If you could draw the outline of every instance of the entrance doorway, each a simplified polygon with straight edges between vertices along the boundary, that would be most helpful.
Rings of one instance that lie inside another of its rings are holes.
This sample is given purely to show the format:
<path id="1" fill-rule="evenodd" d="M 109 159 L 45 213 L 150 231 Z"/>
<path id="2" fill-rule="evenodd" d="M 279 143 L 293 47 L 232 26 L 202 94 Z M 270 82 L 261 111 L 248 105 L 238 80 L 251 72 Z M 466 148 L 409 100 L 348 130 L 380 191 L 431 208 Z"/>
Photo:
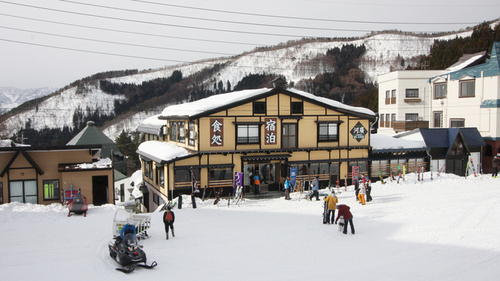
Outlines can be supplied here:
<path id="1" fill-rule="evenodd" d="M 92 187 L 93 205 L 98 206 L 108 203 L 108 176 L 93 176 L 92 179 Z"/>
<path id="2" fill-rule="evenodd" d="M 249 190 L 247 192 L 255 192 L 255 187 L 253 179 L 253 175 L 258 174 L 260 181 L 260 187 L 259 185 L 260 192 L 275 191 L 279 190 L 280 177 L 278 171 L 280 171 L 280 163 L 250 163 L 244 165 L 244 178 L 243 185 L 249 187 Z"/>

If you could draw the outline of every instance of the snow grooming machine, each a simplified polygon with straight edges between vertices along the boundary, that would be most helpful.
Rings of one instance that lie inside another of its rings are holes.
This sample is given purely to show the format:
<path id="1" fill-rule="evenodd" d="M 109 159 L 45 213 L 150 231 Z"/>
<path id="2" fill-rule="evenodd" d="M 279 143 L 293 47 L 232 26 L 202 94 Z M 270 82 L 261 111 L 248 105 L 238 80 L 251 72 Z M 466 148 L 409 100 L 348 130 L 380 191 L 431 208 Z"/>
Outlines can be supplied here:
<path id="1" fill-rule="evenodd" d="M 136 226 L 131 222 L 124 225 L 119 236 L 114 237 L 114 242 L 111 242 L 108 246 L 111 258 L 121 265 L 121 267 L 115 269 L 125 273 L 129 273 L 135 270 L 134 265 L 150 269 L 156 267 L 157 265 L 156 261 L 153 261 L 150 266 L 146 262 L 146 254 L 142 249 L 142 245 L 138 245 L 135 233 Z"/>

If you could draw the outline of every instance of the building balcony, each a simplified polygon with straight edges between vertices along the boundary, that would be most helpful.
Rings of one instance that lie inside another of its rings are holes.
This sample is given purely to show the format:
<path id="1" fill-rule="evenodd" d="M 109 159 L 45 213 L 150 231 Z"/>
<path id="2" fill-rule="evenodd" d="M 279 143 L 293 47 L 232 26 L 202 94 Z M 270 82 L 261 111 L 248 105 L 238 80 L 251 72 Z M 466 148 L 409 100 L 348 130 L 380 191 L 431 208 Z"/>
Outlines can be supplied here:
<path id="1" fill-rule="evenodd" d="M 391 121 L 391 126 L 397 134 L 398 133 L 422 128 L 423 129 L 428 129 L 429 127 L 429 121 L 393 121 L 392 123 Z"/>

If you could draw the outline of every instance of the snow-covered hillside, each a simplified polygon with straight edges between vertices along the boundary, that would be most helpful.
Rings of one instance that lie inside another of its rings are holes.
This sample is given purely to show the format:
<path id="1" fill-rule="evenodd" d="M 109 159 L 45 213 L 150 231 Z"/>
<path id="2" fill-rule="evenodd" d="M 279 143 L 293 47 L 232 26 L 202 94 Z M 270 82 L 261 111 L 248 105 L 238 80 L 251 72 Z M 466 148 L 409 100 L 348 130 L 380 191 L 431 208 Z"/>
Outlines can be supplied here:
<path id="1" fill-rule="evenodd" d="M 109 114 L 114 112 L 114 101 L 118 99 L 124 99 L 124 96 L 107 94 L 101 91 L 98 86 L 88 85 L 82 93 L 77 93 L 77 87 L 70 88 L 64 91 L 59 95 L 55 95 L 40 103 L 35 109 L 26 111 L 13 116 L 8 119 L 3 123 L 5 126 L 7 135 L 10 136 L 25 126 L 26 121 L 30 123 L 32 128 L 39 130 L 46 128 L 61 128 L 65 126 L 73 128 L 73 114 L 78 111 L 93 113 L 97 108 L 101 112 Z"/>
<path id="2" fill-rule="evenodd" d="M 331 67 L 323 64 L 321 59 L 329 49 L 348 44 L 360 45 L 364 43 L 366 50 L 361 62 L 361 68 L 365 73 L 367 82 L 375 82 L 378 75 L 389 72 L 396 68 L 401 68 L 402 59 L 405 66 L 412 63 L 415 57 L 428 54 L 435 39 L 449 39 L 470 36 L 473 31 L 466 31 L 445 36 L 429 37 L 425 36 L 390 33 L 379 33 L 356 39 L 331 41 L 321 40 L 305 43 L 285 44 L 242 54 L 234 57 L 219 58 L 186 64 L 166 67 L 155 71 L 144 71 L 139 74 L 117 78 L 108 80 L 118 83 L 132 83 L 137 84 L 154 79 L 170 77 L 175 70 L 180 70 L 185 78 L 204 69 L 219 65 L 221 70 L 215 73 L 204 82 L 208 88 L 213 87 L 214 82 L 222 81 L 225 85 L 228 80 L 234 88 L 241 79 L 250 74 L 274 74 L 286 77 L 287 81 L 297 82 L 302 79 L 309 79 L 327 71 L 334 71 Z M 37 108 L 12 117 L 5 122 L 6 130 L 9 136 L 21 129 L 28 120 L 34 129 L 72 127 L 72 117 L 75 111 L 90 109 L 91 112 L 98 108 L 100 112 L 114 112 L 114 100 L 125 98 L 120 96 L 113 96 L 102 92 L 95 82 L 86 85 L 81 93 L 76 94 L 76 88 L 72 88 L 39 104 Z M 114 140 L 124 130 L 129 133 L 135 130 L 144 118 L 158 113 L 154 110 L 149 113 L 139 113 L 128 120 L 121 121 L 104 130 L 107 136 Z"/>
<path id="3" fill-rule="evenodd" d="M 494 179 L 489 175 L 465 178 L 443 173 L 432 181 L 426 172 L 423 181 L 416 181 L 416 174 L 409 174 L 401 184 L 390 182 L 384 185 L 373 183 L 372 200 L 365 205 L 357 204 L 352 185 L 338 195 L 339 203 L 348 205 L 354 217 L 355 235 L 349 232 L 345 235 L 338 231 L 338 225 L 322 225 L 323 202 L 299 199 L 299 194 L 292 194 L 292 200 L 276 199 L 249 200 L 228 206 L 224 197 L 217 207 L 212 200 L 197 201 L 197 208 L 193 209 L 186 197 L 182 209 L 175 208 L 175 236 L 166 241 L 161 213 L 156 211 L 151 214 L 150 238 L 139 241 L 147 255 L 147 263 L 157 262 L 158 266 L 152 269 L 139 268 L 127 275 L 116 270 L 118 264 L 109 257 L 108 244 L 112 239 L 114 215 L 119 205 L 90 206 L 87 216 L 75 215 L 68 218 L 66 208 L 58 204 L 48 206 L 14 203 L 0 205 L 0 238 L 3 254 L 0 270 L 3 280 L 138 280 L 263 280 L 375 280 L 387 281 L 412 280 L 496 280 L 500 274 L 500 246 L 498 242 L 500 207 L 498 200 L 500 179 Z"/>
<path id="4" fill-rule="evenodd" d="M 11 87 L 0 87 L 0 115 L 14 108 L 27 101 L 31 100 L 48 95 L 52 93 L 58 89 L 54 88 L 49 88 L 23 89 L 19 89 Z"/>

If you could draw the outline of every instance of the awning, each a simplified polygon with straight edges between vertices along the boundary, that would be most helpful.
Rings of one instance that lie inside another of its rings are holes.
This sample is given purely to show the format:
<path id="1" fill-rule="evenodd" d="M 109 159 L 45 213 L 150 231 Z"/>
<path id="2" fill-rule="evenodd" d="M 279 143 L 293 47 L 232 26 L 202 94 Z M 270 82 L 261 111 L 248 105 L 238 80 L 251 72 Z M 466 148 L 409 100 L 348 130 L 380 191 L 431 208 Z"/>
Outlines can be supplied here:
<path id="1" fill-rule="evenodd" d="M 292 156 L 289 154 L 281 154 L 277 155 L 263 155 L 247 156 L 243 156 L 240 158 L 244 161 L 253 161 L 260 160 L 258 161 L 265 160 L 280 160 L 287 159 Z"/>

